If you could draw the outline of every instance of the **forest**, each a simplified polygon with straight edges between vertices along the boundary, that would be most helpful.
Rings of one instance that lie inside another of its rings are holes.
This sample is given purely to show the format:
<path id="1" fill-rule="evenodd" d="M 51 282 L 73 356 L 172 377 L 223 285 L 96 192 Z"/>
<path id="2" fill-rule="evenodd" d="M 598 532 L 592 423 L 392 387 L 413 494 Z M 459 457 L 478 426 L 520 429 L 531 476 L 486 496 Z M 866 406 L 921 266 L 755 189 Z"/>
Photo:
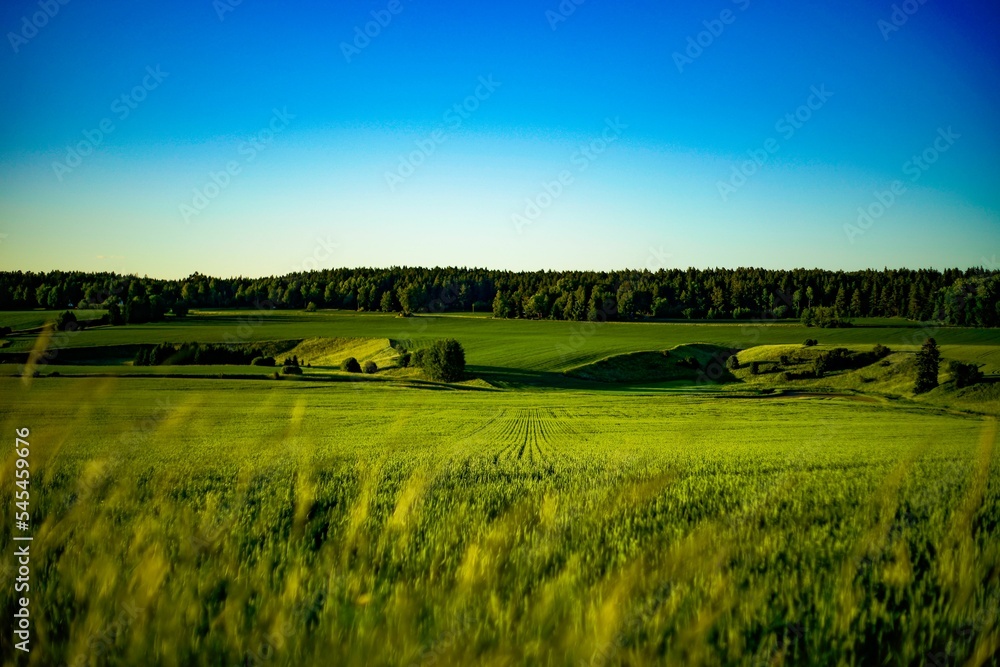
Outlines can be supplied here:
<path id="1" fill-rule="evenodd" d="M 190 308 L 344 309 L 403 313 L 488 312 L 499 318 L 576 320 L 705 319 L 775 319 L 800 318 L 807 321 L 845 323 L 860 317 L 903 317 L 913 320 L 982 327 L 1000 327 L 1000 271 L 981 268 L 934 270 L 885 269 L 847 272 L 812 269 L 774 270 L 758 268 L 595 271 L 548 271 L 516 272 L 471 268 L 342 268 L 257 278 L 218 278 L 195 273 L 178 281 L 119 274 L 63 271 L 42 272 L 0 271 L 0 310 L 87 308 L 107 309 L 113 325 L 162 319 L 168 312 L 184 316 Z"/>

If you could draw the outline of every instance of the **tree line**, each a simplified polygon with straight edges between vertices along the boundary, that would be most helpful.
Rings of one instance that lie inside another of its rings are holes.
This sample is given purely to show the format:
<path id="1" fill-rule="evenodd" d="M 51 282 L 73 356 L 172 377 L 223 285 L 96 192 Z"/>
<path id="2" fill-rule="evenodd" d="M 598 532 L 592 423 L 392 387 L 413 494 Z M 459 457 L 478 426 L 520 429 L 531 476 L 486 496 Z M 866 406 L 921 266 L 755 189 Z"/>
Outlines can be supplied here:
<path id="1" fill-rule="evenodd" d="M 469 268 L 343 268 L 258 278 L 217 278 L 196 273 L 177 281 L 108 273 L 54 271 L 42 273 L 14 271 L 0 272 L 0 309 L 65 308 L 107 308 L 113 325 L 162 319 L 168 312 L 183 316 L 189 308 L 256 307 L 299 309 L 331 308 L 402 313 L 469 311 L 492 313 L 495 317 L 570 320 L 630 320 L 648 318 L 703 319 L 809 318 L 812 312 L 841 320 L 858 317 L 897 317 L 969 326 L 1000 327 L 1000 271 L 981 268 L 934 270 L 885 269 L 846 272 L 815 269 L 772 270 L 759 268 L 592 271 L 543 271 L 517 272 Z"/>

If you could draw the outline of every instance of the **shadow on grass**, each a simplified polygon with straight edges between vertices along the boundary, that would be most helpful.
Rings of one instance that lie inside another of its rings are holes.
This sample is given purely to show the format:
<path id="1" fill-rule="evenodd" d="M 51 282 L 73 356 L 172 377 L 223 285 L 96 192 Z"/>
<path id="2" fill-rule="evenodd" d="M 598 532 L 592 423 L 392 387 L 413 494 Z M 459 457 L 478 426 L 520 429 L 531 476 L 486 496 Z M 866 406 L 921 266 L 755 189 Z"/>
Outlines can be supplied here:
<path id="1" fill-rule="evenodd" d="M 559 372 L 541 371 L 503 367 L 470 365 L 466 370 L 470 376 L 479 378 L 498 388 L 509 389 L 566 389 L 626 393 L 672 391 L 717 391 L 720 386 L 714 383 L 700 383 L 684 380 L 653 382 L 605 382 L 572 377 Z"/>

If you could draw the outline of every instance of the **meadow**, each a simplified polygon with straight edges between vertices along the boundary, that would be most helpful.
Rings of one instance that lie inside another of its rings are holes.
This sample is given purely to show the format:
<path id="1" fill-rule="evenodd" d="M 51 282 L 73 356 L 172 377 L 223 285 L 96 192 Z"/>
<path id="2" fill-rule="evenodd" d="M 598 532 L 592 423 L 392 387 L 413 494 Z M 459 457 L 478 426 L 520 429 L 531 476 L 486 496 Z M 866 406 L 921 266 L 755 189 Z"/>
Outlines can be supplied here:
<path id="1" fill-rule="evenodd" d="M 305 369 L 304 377 L 275 380 L 253 367 L 133 367 L 111 357 L 65 366 L 58 355 L 33 379 L 0 369 L 0 422 L 12 441 L 14 428 L 31 428 L 34 645 L 26 665 L 115 665 L 452 665 L 742 665 L 995 664 L 1000 644 L 1000 458 L 997 454 L 999 401 L 977 400 L 943 386 L 918 401 L 906 395 L 897 371 L 930 328 L 899 324 L 820 331 L 791 324 L 597 324 L 592 330 L 564 322 L 497 321 L 478 317 L 393 317 L 363 314 L 226 312 L 159 324 L 85 330 L 60 341 L 64 348 L 118 348 L 155 342 L 384 338 L 413 342 L 451 336 L 463 341 L 474 380 L 451 385 L 422 381 L 407 368 L 349 382 L 326 362 Z M 897 352 L 872 383 L 846 373 L 787 392 L 773 373 L 750 378 L 744 369 L 727 386 L 684 383 L 598 383 L 560 373 L 617 354 L 701 343 L 743 348 L 744 359 L 771 359 L 807 337 L 818 337 L 822 347 L 888 345 Z M 996 374 L 998 337 L 987 330 L 943 328 L 933 331 L 946 358 L 977 358 Z M 7 617 L 14 613 L 13 558 L 0 561 L 0 603 Z M 36 336 L 14 334 L 5 352 L 30 349 Z M 4 554 L 11 554 L 13 526 L 0 526 Z M 0 476 L 14 479 L 14 456 L 7 451 Z M 15 664 L 10 637 L 0 639 L 5 664 Z M 0 501 L 12 507 L 14 487 L 3 484 Z"/>

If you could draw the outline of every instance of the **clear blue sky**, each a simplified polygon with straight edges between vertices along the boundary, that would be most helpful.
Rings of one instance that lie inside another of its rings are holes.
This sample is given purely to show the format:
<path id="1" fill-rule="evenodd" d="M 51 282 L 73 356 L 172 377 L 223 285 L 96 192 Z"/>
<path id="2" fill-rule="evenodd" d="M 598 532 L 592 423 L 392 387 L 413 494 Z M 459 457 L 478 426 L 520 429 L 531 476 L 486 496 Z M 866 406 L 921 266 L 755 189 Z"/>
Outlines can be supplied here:
<path id="1" fill-rule="evenodd" d="M 1000 256 L 1000 55 L 997 6 L 936 1 L 902 3 L 915 12 L 893 16 L 893 3 L 852 0 L 816 8 L 803 3 L 747 0 L 692 3 L 572 1 L 522 2 L 445 4 L 425 0 L 279 3 L 256 0 L 157 2 L 52 2 L 47 17 L 44 3 L 7 1 L 0 10 L 1 44 L 0 268 L 25 270 L 84 269 L 180 277 L 195 271 L 217 275 L 264 275 L 317 266 L 459 265 L 519 269 L 749 266 L 822 268 L 989 266 Z"/>

